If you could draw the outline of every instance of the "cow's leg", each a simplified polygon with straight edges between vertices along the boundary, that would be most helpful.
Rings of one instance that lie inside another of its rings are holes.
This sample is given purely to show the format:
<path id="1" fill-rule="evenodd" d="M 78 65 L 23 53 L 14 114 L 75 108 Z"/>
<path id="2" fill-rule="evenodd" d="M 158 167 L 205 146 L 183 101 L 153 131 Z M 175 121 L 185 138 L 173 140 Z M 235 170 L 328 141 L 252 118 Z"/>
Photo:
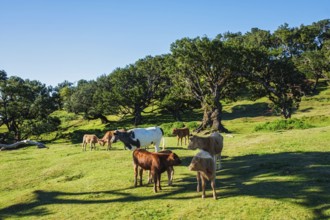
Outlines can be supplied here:
<path id="1" fill-rule="evenodd" d="M 138 165 L 134 163 L 134 187 L 137 187 L 137 183 L 138 169 Z"/>
<path id="2" fill-rule="evenodd" d="M 139 171 L 140 183 L 139 181 L 140 185 L 141 186 L 142 186 L 142 182 L 143 170 L 141 167 Z"/>
<path id="3" fill-rule="evenodd" d="M 150 171 L 148 171 L 148 184 L 152 183 L 153 181 L 152 176 Z"/>
<path id="4" fill-rule="evenodd" d="M 158 171 L 157 176 L 158 186 L 159 190 L 162 190 L 161 185 L 161 173 L 159 172 Z"/>
<path id="5" fill-rule="evenodd" d="M 181 145 L 182 147 L 183 138 L 182 136 L 181 139 Z"/>
<path id="6" fill-rule="evenodd" d="M 160 142 L 161 141 L 155 143 L 155 152 L 159 152 L 160 150 L 159 145 L 160 147 Z M 163 150 L 164 150 L 164 149 L 163 148 Z"/>
<path id="7" fill-rule="evenodd" d="M 82 144 L 82 151 L 84 151 L 84 141 Z"/>
<path id="8" fill-rule="evenodd" d="M 202 197 L 204 200 L 205 196 L 205 185 L 206 179 L 202 176 L 201 175 L 202 189 Z"/>
<path id="9" fill-rule="evenodd" d="M 216 201 L 217 198 L 216 193 L 215 187 L 216 189 L 215 182 L 215 178 L 211 180 L 211 185 L 213 192 L 213 197 Z"/>
<path id="10" fill-rule="evenodd" d="M 179 142 L 180 138 L 181 137 L 177 136 L 177 146 L 179 146 Z"/>
<path id="11" fill-rule="evenodd" d="M 221 167 L 221 155 L 218 155 L 219 164 L 219 168 L 218 168 L 220 171 Z"/>
<path id="12" fill-rule="evenodd" d="M 201 179 L 200 181 L 201 176 L 200 178 L 200 172 L 197 172 L 197 177 L 196 175 L 197 181 L 197 192 L 200 192 L 200 183 Z"/>
<path id="13" fill-rule="evenodd" d="M 157 174 L 155 171 L 151 171 L 153 177 L 154 183 L 154 192 L 157 193 L 157 183 L 158 179 Z"/>
<path id="14" fill-rule="evenodd" d="M 90 149 L 92 152 L 92 142 L 90 142 Z"/>
<path id="15" fill-rule="evenodd" d="M 168 178 L 168 185 L 171 186 L 172 184 L 174 172 L 174 169 L 171 165 L 170 168 L 169 166 L 167 170 Z"/>

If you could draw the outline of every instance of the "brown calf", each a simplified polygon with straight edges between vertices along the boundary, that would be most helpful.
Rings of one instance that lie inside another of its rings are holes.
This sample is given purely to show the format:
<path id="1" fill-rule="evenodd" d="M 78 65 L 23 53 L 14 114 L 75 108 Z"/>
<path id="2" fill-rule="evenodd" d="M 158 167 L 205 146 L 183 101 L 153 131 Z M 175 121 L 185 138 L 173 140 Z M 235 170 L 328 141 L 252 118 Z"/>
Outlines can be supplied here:
<path id="1" fill-rule="evenodd" d="M 93 134 L 86 134 L 83 136 L 82 149 L 84 151 L 86 151 L 86 146 L 89 142 L 90 146 L 91 151 L 93 148 L 96 149 L 95 144 L 96 142 L 97 144 L 99 140 L 97 136 Z"/>
<path id="2" fill-rule="evenodd" d="M 107 131 L 103 137 L 103 138 L 99 140 L 99 144 L 102 146 L 106 145 L 104 144 L 107 143 L 107 150 L 110 150 L 111 148 L 111 140 L 114 135 L 114 132 L 116 131 Z"/>
<path id="3" fill-rule="evenodd" d="M 168 185 L 171 186 L 174 178 L 174 170 L 173 166 L 169 166 L 167 169 L 168 179 Z M 153 183 L 153 180 L 150 172 L 149 171 L 148 179 L 148 183 Z M 169 154 L 173 152 L 170 150 L 163 150 L 157 153 L 167 153 Z"/>
<path id="4" fill-rule="evenodd" d="M 174 153 L 151 153 L 144 149 L 137 149 L 133 152 L 134 174 L 135 175 L 134 184 L 135 188 L 137 186 L 137 182 L 138 170 L 140 166 L 139 174 L 140 178 L 140 186 L 142 186 L 142 180 L 143 170 L 150 170 L 151 176 L 153 177 L 154 185 L 154 191 L 156 194 L 157 190 L 157 185 L 160 191 L 161 189 L 161 182 L 160 184 L 161 177 L 161 173 L 165 172 L 170 167 L 175 165 L 179 165 L 181 162 L 180 158 Z"/>
<path id="5" fill-rule="evenodd" d="M 174 128 L 172 134 L 177 136 L 178 138 L 177 147 L 179 144 L 179 140 L 181 140 L 181 147 L 182 145 L 182 140 L 184 137 L 185 141 L 185 146 L 186 144 L 186 140 L 187 138 L 189 143 L 189 137 L 190 133 L 189 128 L 185 128 L 187 127 L 183 128 Z"/>

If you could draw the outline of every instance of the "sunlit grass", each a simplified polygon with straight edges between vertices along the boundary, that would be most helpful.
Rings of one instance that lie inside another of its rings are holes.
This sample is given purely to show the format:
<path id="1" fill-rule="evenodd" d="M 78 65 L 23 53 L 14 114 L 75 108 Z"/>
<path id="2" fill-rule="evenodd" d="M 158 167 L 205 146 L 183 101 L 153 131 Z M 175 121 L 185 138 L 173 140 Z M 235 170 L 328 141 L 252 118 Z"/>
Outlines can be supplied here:
<path id="1" fill-rule="evenodd" d="M 330 96 L 329 88 L 313 98 L 302 101 L 300 109 L 292 117 L 307 120 L 315 126 L 312 128 L 275 131 L 254 131 L 257 125 L 278 120 L 278 116 L 260 114 L 264 111 L 265 104 L 255 104 L 249 101 L 242 101 L 225 105 L 226 114 L 223 123 L 233 133 L 224 135 L 222 170 L 217 171 L 217 186 L 218 200 L 213 200 L 209 182 L 207 185 L 206 199 L 201 199 L 201 194 L 196 192 L 196 181 L 194 172 L 189 171 L 187 167 L 196 151 L 187 150 L 186 146 L 176 146 L 177 141 L 175 137 L 165 137 L 166 147 L 179 155 L 183 162 L 181 166 L 175 167 L 174 186 L 167 186 L 167 177 L 163 173 L 162 178 L 163 190 L 157 194 L 153 193 L 152 185 L 133 188 L 132 152 L 123 149 L 123 144 L 116 142 L 110 152 L 101 147 L 96 151 L 81 152 L 81 133 L 97 131 L 100 137 L 107 128 L 98 120 L 86 121 L 79 117 L 61 112 L 55 113 L 63 120 L 61 137 L 57 142 L 52 140 L 56 134 L 43 137 L 50 149 L 38 149 L 34 146 L 23 148 L 17 150 L 0 152 L 0 219 L 176 219 L 330 219 L 330 172 L 330 142 L 329 101 L 316 101 L 319 96 L 324 100 Z M 111 118 L 114 128 L 117 124 L 115 118 Z M 148 118 L 149 123 L 161 116 L 157 115 L 156 118 Z M 254 112 L 258 107 L 262 108 L 258 113 Z"/>

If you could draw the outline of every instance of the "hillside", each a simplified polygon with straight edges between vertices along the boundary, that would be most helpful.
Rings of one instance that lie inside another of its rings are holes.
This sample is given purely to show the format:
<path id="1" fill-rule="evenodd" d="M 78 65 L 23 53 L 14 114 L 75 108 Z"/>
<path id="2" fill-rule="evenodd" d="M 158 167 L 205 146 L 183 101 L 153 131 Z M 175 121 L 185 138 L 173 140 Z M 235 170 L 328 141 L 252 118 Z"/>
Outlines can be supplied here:
<path id="1" fill-rule="evenodd" d="M 330 219 L 330 213 L 330 87 L 324 87 L 317 95 L 303 99 L 299 109 L 294 113 L 292 124 L 284 124 L 280 117 L 268 112 L 265 100 L 235 102 L 224 104 L 224 124 L 232 133 L 224 136 L 225 146 L 223 152 L 222 169 L 217 172 L 217 186 L 218 200 L 213 201 L 209 182 L 207 186 L 206 198 L 201 200 L 201 194 L 196 192 L 196 180 L 194 172 L 189 171 L 187 167 L 196 151 L 187 150 L 186 146 L 176 146 L 176 138 L 168 135 L 165 139 L 166 147 L 179 155 L 183 162 L 181 166 L 175 167 L 174 185 L 170 187 L 166 185 L 167 177 L 163 174 L 162 182 L 163 190 L 157 194 L 153 193 L 152 185 L 134 188 L 133 181 L 132 153 L 124 149 L 121 143 L 114 144 L 110 152 L 101 147 L 98 151 L 81 152 L 81 141 L 82 133 L 96 133 L 101 137 L 106 129 L 125 127 L 131 127 L 128 119 L 120 121 L 114 116 L 108 117 L 112 122 L 109 128 L 96 121 L 84 121 L 78 116 L 62 112 L 54 113 L 63 120 L 60 132 L 48 134 L 40 137 L 50 149 L 37 149 L 33 146 L 17 150 L 0 152 L 1 183 L 0 188 L 0 219 L 174 219 Z M 145 116 L 146 126 L 156 124 L 170 129 L 173 123 L 168 115 L 150 114 Z M 197 111 L 184 117 L 185 123 L 195 126 L 202 114 Z"/>

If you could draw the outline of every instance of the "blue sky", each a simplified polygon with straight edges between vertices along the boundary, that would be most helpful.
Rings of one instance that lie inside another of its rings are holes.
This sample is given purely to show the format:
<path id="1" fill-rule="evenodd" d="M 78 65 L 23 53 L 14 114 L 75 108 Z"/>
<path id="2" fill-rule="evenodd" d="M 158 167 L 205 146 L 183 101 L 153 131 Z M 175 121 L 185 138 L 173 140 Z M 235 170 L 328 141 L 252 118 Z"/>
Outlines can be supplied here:
<path id="1" fill-rule="evenodd" d="M 281 24 L 288 23 L 290 27 L 296 27 L 302 24 L 307 25 L 320 20 L 330 18 L 330 0 L 278 0 L 274 1 L 256 0 L 160 0 L 67 0 L 0 0 L 0 70 L 5 70 L 9 76 L 15 75 L 24 79 L 37 80 L 48 85 L 55 86 L 65 80 L 75 82 L 81 79 L 94 80 L 101 75 L 111 73 L 116 67 L 123 67 L 149 55 L 158 55 L 168 53 L 172 42 L 185 37 L 207 36 L 211 38 L 228 31 L 245 33 L 255 27 L 266 30 L 275 31 Z"/>

